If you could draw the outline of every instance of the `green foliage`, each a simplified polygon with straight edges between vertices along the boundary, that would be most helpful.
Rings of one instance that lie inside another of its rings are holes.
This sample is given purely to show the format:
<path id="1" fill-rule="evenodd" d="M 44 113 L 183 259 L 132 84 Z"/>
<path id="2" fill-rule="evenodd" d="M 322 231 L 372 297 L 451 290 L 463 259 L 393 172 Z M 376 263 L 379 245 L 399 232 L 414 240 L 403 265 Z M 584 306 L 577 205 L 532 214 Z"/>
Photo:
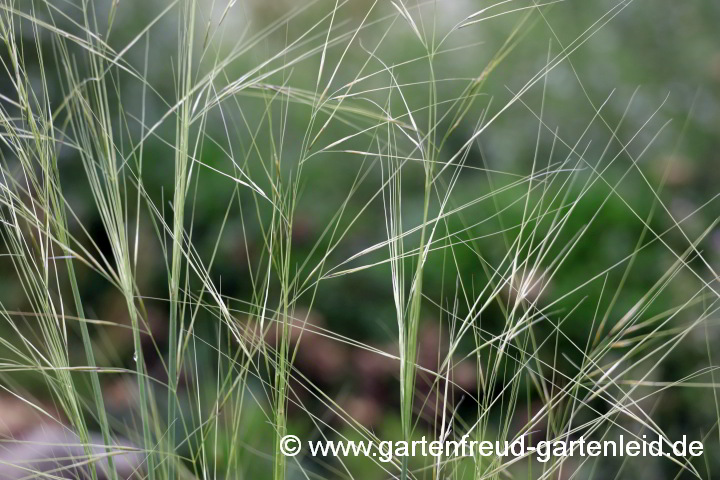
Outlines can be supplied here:
<path id="1" fill-rule="evenodd" d="M 1 250 L 0 401 L 22 404 L 33 423 L 64 434 L 70 464 L 49 469 L 37 462 L 18 466 L 0 456 L 0 476 L 59 478 L 210 478 L 537 478 L 714 477 L 720 466 L 710 453 L 718 444 L 717 360 L 718 244 L 718 54 L 713 35 L 720 13 L 713 3 L 624 1 L 498 2 L 315 1 L 304 3 L 179 0 L 165 2 L 3 1 L 0 5 L 0 218 Z M 284 457 L 278 449 L 287 432 L 304 439 L 415 440 L 419 438 L 493 440 L 660 435 L 704 440 L 706 456 L 686 459 L 557 458 L 543 465 L 529 458 L 417 458 L 408 459 Z M 10 431 L 0 441 L 10 453 L 25 432 Z"/>

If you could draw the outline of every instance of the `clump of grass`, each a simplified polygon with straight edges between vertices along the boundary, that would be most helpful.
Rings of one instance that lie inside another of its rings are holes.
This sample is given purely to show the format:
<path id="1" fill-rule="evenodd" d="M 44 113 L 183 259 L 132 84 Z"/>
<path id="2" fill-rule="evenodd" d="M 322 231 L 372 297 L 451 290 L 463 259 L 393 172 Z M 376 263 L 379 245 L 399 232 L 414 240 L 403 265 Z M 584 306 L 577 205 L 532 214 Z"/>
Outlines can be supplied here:
<path id="1" fill-rule="evenodd" d="M 419 438 L 497 440 L 658 435 L 671 439 L 673 432 L 652 414 L 667 390 L 698 388 L 713 394 L 701 440 L 708 441 L 719 422 L 712 343 L 718 308 L 717 272 L 703 247 L 718 225 L 716 192 L 679 219 L 667 204 L 665 188 L 672 164 L 654 184 L 642 163 L 669 128 L 662 101 L 641 120 L 629 122 L 637 91 L 621 101 L 613 91 L 596 103 L 572 56 L 632 4 L 625 0 L 612 5 L 567 42 L 557 33 L 549 16 L 563 4 L 506 1 L 457 13 L 436 2 L 370 2 L 359 14 L 350 1 L 310 2 L 268 19 L 235 2 L 178 0 L 137 13 L 121 3 L 4 1 L 0 8 L 2 51 L 0 228 L 8 279 L 21 298 L 2 299 L 0 386 L 55 427 L 77 436 L 86 455 L 50 471 L 6 461 L 10 474 L 62 479 L 80 470 L 92 478 L 450 478 L 604 478 L 637 468 L 631 460 L 555 458 L 541 465 L 531 458 L 402 458 L 386 464 L 371 456 L 352 466 L 348 460 L 282 456 L 279 442 L 289 432 L 316 439 L 411 440 Z M 394 362 L 392 399 L 379 428 L 363 424 L 346 411 L 345 390 L 335 391 L 298 366 L 299 352 L 317 336 Z M 488 160 L 486 137 L 517 109 L 534 127 L 515 134 L 530 154 L 520 167 Z M 551 76 L 561 67 L 572 74 L 589 114 L 566 119 L 569 125 L 556 126 L 548 113 Z M 632 248 L 614 251 L 610 262 L 585 268 L 579 252 L 601 248 L 595 238 L 611 209 L 631 225 Z M 391 339 L 397 350 L 311 323 L 314 310 L 327 310 L 333 295 L 347 314 Z M 539 67 L 521 81 L 493 81 L 538 27 L 545 27 L 550 42 Z M 668 381 L 657 378 L 694 336 L 702 334 L 703 365 Z M 465 62 L 464 56 L 480 48 L 472 32 L 494 22 L 512 22 L 481 62 Z M 661 459 L 676 474 L 710 478 L 714 468 L 707 457 Z M 128 412 L 115 411 L 106 397 L 113 381 L 131 378 Z M 421 364 L 423 327 L 438 324 L 436 366 Z M 102 307 L 97 290 L 123 299 L 122 320 L 91 317 Z M 474 392 L 461 387 L 454 376 L 469 361 L 477 378 Z M 363 287 L 378 319 L 359 313 L 351 295 Z M 142 457 L 129 474 L 118 467 L 130 450 Z M 123 330 L 131 332 L 131 362 L 119 341 Z M 306 219 L 316 222 L 310 240 L 300 240 Z M 9 448 L 22 443 L 11 437 L 0 440 Z M 682 128 L 675 139 L 678 150 L 686 132 Z M 104 445 L 92 444 L 98 429 Z"/>

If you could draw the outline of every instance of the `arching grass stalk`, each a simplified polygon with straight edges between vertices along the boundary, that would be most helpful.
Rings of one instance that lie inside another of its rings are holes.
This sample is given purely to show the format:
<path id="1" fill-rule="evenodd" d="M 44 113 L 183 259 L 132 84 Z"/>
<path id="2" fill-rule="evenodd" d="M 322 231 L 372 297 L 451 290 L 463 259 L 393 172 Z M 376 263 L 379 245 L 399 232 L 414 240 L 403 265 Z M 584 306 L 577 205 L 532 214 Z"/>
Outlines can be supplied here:
<path id="1" fill-rule="evenodd" d="M 48 81 L 44 68 L 40 69 L 42 90 L 40 95 L 28 88 L 30 83 L 24 64 L 24 56 L 16 41 L 13 19 L 9 16 L 6 23 L 0 16 L 0 28 L 9 56 L 17 94 L 18 105 L 31 134 L 27 140 L 17 136 L 18 131 L 3 113 L 1 122 L 5 131 L 12 140 L 11 145 L 25 175 L 37 193 L 45 220 L 29 216 L 25 220 L 35 223 L 34 227 L 46 238 L 40 243 L 43 268 L 39 270 L 26 261 L 16 261 L 16 267 L 25 272 L 23 277 L 28 281 L 38 275 L 42 274 L 25 286 L 26 290 L 40 287 L 35 297 L 45 299 L 35 304 L 42 314 L 46 344 L 51 351 L 48 357 L 58 369 L 59 382 L 48 381 L 49 386 L 59 395 L 59 403 L 65 407 L 65 413 L 75 427 L 88 459 L 91 477 L 97 479 L 97 470 L 89 443 L 89 435 L 74 382 L 69 372 L 70 364 L 63 304 L 60 296 L 59 313 L 51 296 L 51 275 L 57 258 L 65 257 L 67 271 L 77 315 L 79 319 L 84 349 L 88 364 L 91 368 L 90 377 L 98 421 L 106 447 L 106 452 L 110 455 L 112 442 L 93 352 L 76 278 L 67 230 L 65 207 L 57 164 L 56 140 L 48 91 Z M 27 254 L 19 237 L 10 236 L 6 244 L 18 248 L 17 255 L 24 260 Z M 112 455 L 107 456 L 107 472 L 111 479 L 116 480 L 117 476 Z M 36 48 L 38 61 L 42 68 L 44 61 L 42 49 Z M 12 195 L 5 204 L 9 206 L 21 195 Z M 39 32 L 34 24 L 32 31 L 34 40 L 39 39 Z M 61 256 L 54 255 L 56 248 L 63 251 Z M 16 225 L 20 217 L 13 215 Z"/>
<path id="2" fill-rule="evenodd" d="M 102 55 L 90 53 L 85 57 L 91 74 L 97 80 L 89 83 L 82 80 L 65 39 L 57 39 L 57 48 L 64 71 L 67 106 L 67 121 L 79 146 L 78 153 L 83 165 L 95 205 L 109 242 L 114 262 L 113 279 L 123 295 L 126 304 L 132 331 L 139 400 L 139 405 L 148 478 L 152 480 L 156 478 L 155 444 L 153 440 L 151 415 L 149 409 L 151 398 L 147 383 L 147 377 L 142 349 L 141 326 L 142 316 L 136 302 L 136 289 L 127 233 L 124 191 L 124 181 L 118 168 L 117 147 L 114 142 L 113 123 L 110 117 L 111 105 L 106 78 L 112 74 Z M 101 52 L 107 47 L 92 33 L 96 22 L 88 10 L 88 4 L 83 4 L 84 28 L 88 42 Z"/>
<path id="3" fill-rule="evenodd" d="M 411 441 L 413 426 L 413 408 L 417 366 L 418 335 L 423 295 L 423 274 L 432 234 L 428 232 L 429 211 L 433 182 L 435 159 L 435 141 L 437 117 L 437 95 L 433 62 L 434 57 L 435 29 L 433 25 L 430 39 L 423 39 L 409 12 L 403 6 L 400 13 L 409 23 L 426 50 L 430 77 L 428 85 L 427 134 L 422 136 L 397 82 L 393 75 L 393 80 L 406 108 L 417 139 L 417 147 L 422 157 L 424 174 L 422 222 L 420 230 L 420 239 L 415 260 L 416 264 L 410 290 L 409 306 L 404 327 L 399 333 L 405 337 L 401 342 L 401 409 L 403 436 L 405 441 Z M 406 480 L 409 476 L 408 457 L 402 459 L 402 478 Z"/>
<path id="4" fill-rule="evenodd" d="M 172 259 L 170 275 L 170 313 L 168 337 L 168 418 L 167 422 L 168 432 L 168 446 L 171 453 L 168 457 L 168 478 L 175 478 L 176 472 L 174 456 L 177 412 L 177 396 L 178 364 L 182 361 L 178 356 L 178 322 L 182 325 L 183 311 L 179 301 L 181 276 L 183 272 L 184 249 L 183 244 L 185 236 L 184 221 L 184 213 L 188 184 L 188 163 L 191 107 L 189 97 L 192 86 L 192 74 L 195 13 L 195 0 L 187 0 L 182 4 L 180 26 L 182 32 L 178 40 L 178 52 L 181 59 L 177 92 L 181 102 L 176 124 L 175 172 L 173 210 L 173 230 Z"/>
<path id="5" fill-rule="evenodd" d="M 273 208 L 271 240 L 267 246 L 278 274 L 280 297 L 276 318 L 279 324 L 279 343 L 276 347 L 274 389 L 275 440 L 274 465 L 274 480 L 282 480 L 286 478 L 286 458 L 280 449 L 280 442 L 287 432 L 287 406 L 289 398 L 289 380 L 291 367 L 290 348 L 290 324 L 292 316 L 291 267 L 292 223 L 299 177 L 293 178 L 292 174 L 288 175 L 287 186 L 284 185 L 281 168 L 280 153 L 276 151 L 272 134 L 269 139 L 272 144 L 271 169 L 274 173 L 275 179 L 273 187 L 274 205 L 278 208 Z M 268 117 L 269 130 L 272 131 L 271 116 Z"/>

